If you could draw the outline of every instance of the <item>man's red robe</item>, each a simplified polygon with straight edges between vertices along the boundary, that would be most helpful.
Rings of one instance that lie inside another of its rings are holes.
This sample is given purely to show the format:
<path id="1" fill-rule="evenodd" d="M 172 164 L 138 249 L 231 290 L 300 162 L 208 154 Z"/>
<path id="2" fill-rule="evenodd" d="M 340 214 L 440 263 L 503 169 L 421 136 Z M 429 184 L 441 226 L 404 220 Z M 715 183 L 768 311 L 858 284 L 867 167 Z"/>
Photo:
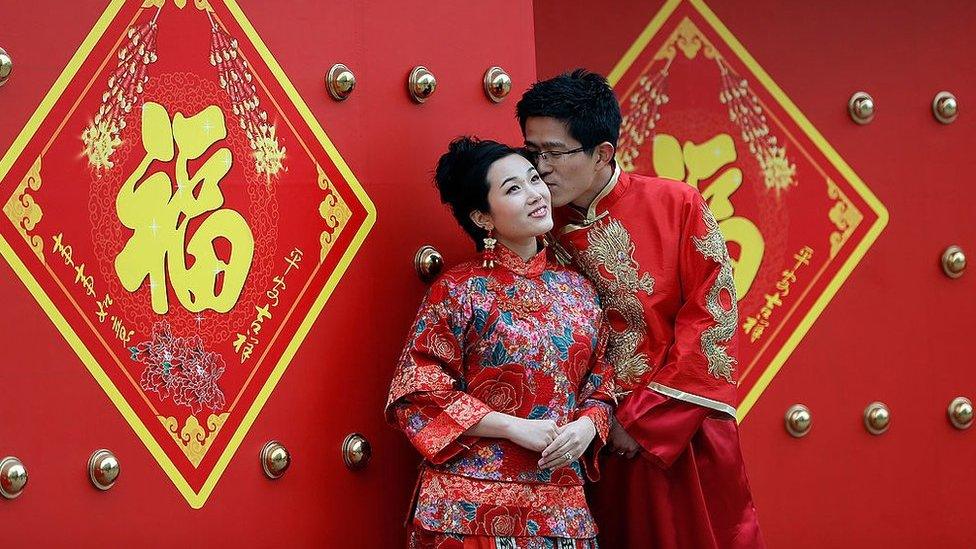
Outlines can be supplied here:
<path id="1" fill-rule="evenodd" d="M 617 168 L 610 181 L 585 212 L 570 207 L 557 209 L 555 233 L 562 248 L 597 285 L 613 330 L 606 354 L 616 371 L 620 400 L 616 419 L 643 449 L 637 459 L 607 455 L 602 481 L 591 488 L 592 508 L 601 532 L 601 545 L 611 548 L 719 548 L 764 546 L 741 455 L 735 415 L 735 385 L 737 310 L 732 269 L 725 241 L 698 190 L 682 182 L 623 173 Z"/>

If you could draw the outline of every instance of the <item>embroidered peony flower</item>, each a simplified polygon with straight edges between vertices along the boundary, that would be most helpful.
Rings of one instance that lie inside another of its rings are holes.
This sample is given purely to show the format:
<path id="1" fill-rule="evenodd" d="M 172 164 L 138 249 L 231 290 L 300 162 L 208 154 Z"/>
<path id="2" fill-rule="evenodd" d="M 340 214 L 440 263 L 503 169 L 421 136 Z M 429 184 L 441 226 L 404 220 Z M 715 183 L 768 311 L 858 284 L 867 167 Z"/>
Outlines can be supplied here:
<path id="1" fill-rule="evenodd" d="M 527 389 L 524 374 L 520 372 L 508 371 L 501 371 L 497 377 L 480 380 L 476 379 L 470 388 L 471 394 L 495 410 L 507 414 L 515 414 L 522 406 L 523 400 Z"/>
<path id="2" fill-rule="evenodd" d="M 488 506 L 486 505 L 479 508 L 480 521 L 487 535 L 496 536 L 519 536 L 524 535 L 524 529 L 522 525 L 524 522 L 524 517 L 519 516 L 522 514 L 518 508 L 511 508 L 504 506 Z M 482 514 L 482 509 L 486 509 L 483 513 Z"/>
<path id="3" fill-rule="evenodd" d="M 447 361 L 452 362 L 460 358 L 457 348 L 456 342 L 451 338 L 444 334 L 434 330 L 432 330 L 427 333 L 425 341 L 426 345 L 430 350 L 432 354 Z"/>

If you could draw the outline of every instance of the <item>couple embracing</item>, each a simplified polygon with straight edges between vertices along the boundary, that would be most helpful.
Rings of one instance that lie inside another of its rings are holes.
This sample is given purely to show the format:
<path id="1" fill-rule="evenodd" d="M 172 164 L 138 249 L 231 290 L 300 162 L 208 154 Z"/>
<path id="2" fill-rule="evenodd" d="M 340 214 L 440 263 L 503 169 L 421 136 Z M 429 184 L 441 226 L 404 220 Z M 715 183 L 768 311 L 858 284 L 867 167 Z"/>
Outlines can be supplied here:
<path id="1" fill-rule="evenodd" d="M 747 548 L 764 547 L 741 455 L 734 414 L 737 314 L 732 268 L 724 239 L 698 190 L 681 182 L 624 173 L 613 159 L 621 122 L 620 108 L 609 84 L 597 74 L 579 70 L 534 84 L 516 105 L 525 147 L 466 137 L 455 140 L 437 164 L 435 179 L 441 198 L 480 252 L 477 258 L 449 269 L 431 287 L 410 330 L 391 385 L 385 415 L 424 456 L 410 520 L 409 548 L 595 548 L 598 540 L 605 548 Z"/>

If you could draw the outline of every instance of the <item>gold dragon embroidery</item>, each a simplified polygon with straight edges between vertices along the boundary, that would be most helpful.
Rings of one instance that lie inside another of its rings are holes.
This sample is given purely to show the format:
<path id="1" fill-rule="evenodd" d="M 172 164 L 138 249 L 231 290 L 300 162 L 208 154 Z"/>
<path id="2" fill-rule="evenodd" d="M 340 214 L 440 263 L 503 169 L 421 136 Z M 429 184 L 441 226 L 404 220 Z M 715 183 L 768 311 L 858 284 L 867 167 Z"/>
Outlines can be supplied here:
<path id="1" fill-rule="evenodd" d="M 702 205 L 702 215 L 707 231 L 703 238 L 693 237 L 692 239 L 698 251 L 705 257 L 720 264 L 719 274 L 706 296 L 706 307 L 715 322 L 715 326 L 707 329 L 701 334 L 701 348 L 709 363 L 709 373 L 716 378 L 722 378 L 730 383 L 734 383 L 733 375 L 736 362 L 735 358 L 729 355 L 725 346 L 731 339 L 735 332 L 738 314 L 733 271 L 728 253 L 726 242 L 714 218 L 706 205 Z M 727 311 L 719 300 L 722 290 L 727 291 L 731 307 Z"/>
<path id="2" fill-rule="evenodd" d="M 595 224 L 588 232 L 588 248 L 578 252 L 578 261 L 582 269 L 596 285 L 606 310 L 620 315 L 627 325 L 621 332 L 614 329 L 607 346 L 607 359 L 612 364 L 623 387 L 633 387 L 650 368 L 647 357 L 636 351 L 644 338 L 647 328 L 644 318 L 642 305 L 636 294 L 641 291 L 649 295 L 653 294 L 654 280 L 649 274 L 638 275 L 639 266 L 633 257 L 635 247 L 629 233 L 618 220 Z"/>

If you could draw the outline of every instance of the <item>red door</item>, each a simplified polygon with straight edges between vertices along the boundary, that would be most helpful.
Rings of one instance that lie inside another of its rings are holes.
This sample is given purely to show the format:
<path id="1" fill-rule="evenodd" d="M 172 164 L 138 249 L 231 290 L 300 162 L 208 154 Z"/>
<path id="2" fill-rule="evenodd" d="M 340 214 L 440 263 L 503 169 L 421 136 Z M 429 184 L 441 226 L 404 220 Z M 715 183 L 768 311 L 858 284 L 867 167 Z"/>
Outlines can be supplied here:
<path id="1" fill-rule="evenodd" d="M 636 169 L 678 177 L 700 187 L 718 218 L 738 219 L 724 228 L 736 266 L 741 325 L 740 406 L 743 448 L 765 535 L 771 547 L 868 547 L 971 546 L 976 540 L 968 507 L 976 485 L 968 465 L 976 459 L 976 432 L 952 426 L 947 409 L 955 397 L 975 398 L 976 382 L 966 351 L 976 296 L 971 272 L 952 279 L 944 273 L 940 257 L 953 244 L 970 253 L 976 244 L 975 208 L 964 181 L 976 165 L 968 149 L 976 135 L 965 105 L 976 95 L 971 32 L 976 16 L 972 5 L 948 2 L 893 6 L 889 3 L 811 3 L 695 1 L 619 2 L 597 11 L 587 2 L 535 2 L 539 78 L 582 65 L 611 76 L 627 117 L 619 152 Z M 793 404 L 806 405 L 813 421 L 806 437 L 792 438 L 784 427 L 784 416 Z M 938 92 L 950 91 L 964 110 L 952 123 L 940 123 L 932 111 Z M 876 400 L 888 407 L 888 431 L 874 436 L 865 429 L 864 410 Z M 866 124 L 854 123 L 847 104 L 859 90 L 872 96 L 875 116 Z"/>
<path id="2" fill-rule="evenodd" d="M 531 3 L 483 4 L 375 2 L 155 2 L 42 2 L 28 8 L 6 1 L 0 43 L 15 65 L 0 93 L 5 117 L 0 129 L 4 215 L 1 297 L 7 308 L 2 377 L 7 380 L 0 410 L 0 457 L 16 456 L 30 478 L 19 498 L 0 501 L 5 543 L 16 546 L 132 544 L 305 545 L 340 547 L 389 547 L 403 544 L 403 521 L 419 458 L 381 416 L 392 366 L 425 287 L 414 271 L 414 253 L 432 243 L 450 263 L 471 253 L 430 183 L 433 165 L 452 137 L 465 132 L 515 142 L 514 98 L 536 77 Z M 122 468 L 115 486 L 105 492 L 94 489 L 85 470 L 90 455 L 100 448 L 111 450 Z M 291 466 L 277 481 L 264 477 L 258 454 L 273 439 L 289 451 Z M 362 471 L 346 468 L 340 446 L 350 433 L 360 433 L 371 443 L 372 459 Z M 356 88 L 345 102 L 331 99 L 324 82 L 334 63 L 344 63 L 355 74 Z M 503 67 L 514 83 L 512 96 L 498 104 L 485 97 L 484 74 L 494 64 Z M 436 91 L 424 104 L 413 101 L 407 89 L 408 73 L 421 64 L 436 77 Z M 162 193 L 148 198 L 139 188 Z"/>

